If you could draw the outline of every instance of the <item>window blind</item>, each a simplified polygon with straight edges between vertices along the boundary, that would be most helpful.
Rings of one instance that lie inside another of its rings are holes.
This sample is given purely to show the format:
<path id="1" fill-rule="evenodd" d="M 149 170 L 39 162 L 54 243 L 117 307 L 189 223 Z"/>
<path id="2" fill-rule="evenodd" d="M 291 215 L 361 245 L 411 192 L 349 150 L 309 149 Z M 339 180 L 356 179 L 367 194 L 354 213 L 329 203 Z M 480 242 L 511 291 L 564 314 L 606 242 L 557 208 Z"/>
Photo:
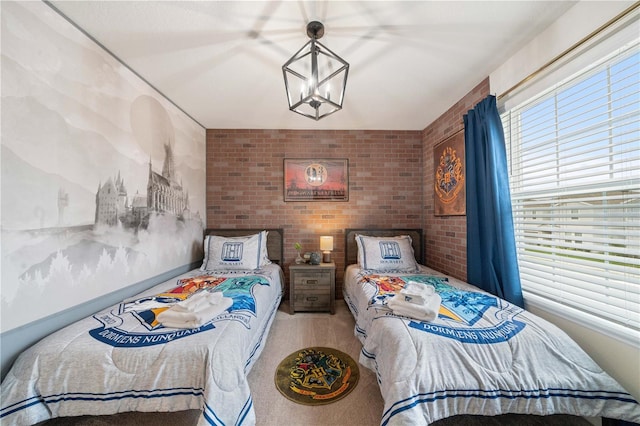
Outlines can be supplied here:
<path id="1" fill-rule="evenodd" d="M 510 171 L 511 194 L 518 259 L 525 303 L 539 306 L 556 314 L 575 319 L 640 346 L 640 48 L 637 38 L 601 60 L 533 98 L 502 114 Z"/>

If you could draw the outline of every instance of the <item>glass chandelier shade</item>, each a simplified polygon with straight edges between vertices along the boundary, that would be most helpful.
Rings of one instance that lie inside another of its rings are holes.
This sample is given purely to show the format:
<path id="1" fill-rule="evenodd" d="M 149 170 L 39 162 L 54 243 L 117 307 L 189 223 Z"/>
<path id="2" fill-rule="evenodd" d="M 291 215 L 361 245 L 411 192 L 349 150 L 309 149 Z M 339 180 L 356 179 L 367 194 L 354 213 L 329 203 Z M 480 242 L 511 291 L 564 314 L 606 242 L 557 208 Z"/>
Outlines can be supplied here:
<path id="1" fill-rule="evenodd" d="M 312 21 L 307 26 L 307 33 L 311 39 L 282 66 L 289 107 L 290 110 L 317 121 L 333 113 L 342 109 L 349 68 L 349 64 L 317 40 L 324 34 L 324 26 L 320 22 Z"/>

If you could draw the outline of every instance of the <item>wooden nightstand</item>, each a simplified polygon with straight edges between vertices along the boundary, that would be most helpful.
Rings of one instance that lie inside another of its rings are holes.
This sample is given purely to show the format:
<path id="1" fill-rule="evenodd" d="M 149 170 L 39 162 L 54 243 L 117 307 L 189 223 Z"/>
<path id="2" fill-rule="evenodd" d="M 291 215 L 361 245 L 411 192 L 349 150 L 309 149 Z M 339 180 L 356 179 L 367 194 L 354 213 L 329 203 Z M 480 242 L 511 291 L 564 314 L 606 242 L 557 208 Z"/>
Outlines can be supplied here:
<path id="1" fill-rule="evenodd" d="M 322 263 L 318 265 L 300 264 L 292 264 L 289 266 L 290 276 L 290 290 L 289 294 L 290 304 L 290 314 L 294 314 L 295 311 L 328 311 L 333 315 L 335 311 L 334 305 L 335 293 L 335 263 Z"/>

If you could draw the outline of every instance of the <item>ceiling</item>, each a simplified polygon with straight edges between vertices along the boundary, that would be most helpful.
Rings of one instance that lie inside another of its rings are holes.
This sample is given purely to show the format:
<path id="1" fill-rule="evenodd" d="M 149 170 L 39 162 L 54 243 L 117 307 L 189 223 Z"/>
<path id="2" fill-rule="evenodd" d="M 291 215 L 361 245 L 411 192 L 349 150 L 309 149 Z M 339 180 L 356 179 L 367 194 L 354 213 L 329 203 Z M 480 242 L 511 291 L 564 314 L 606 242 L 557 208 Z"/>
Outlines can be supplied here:
<path id="1" fill-rule="evenodd" d="M 51 4 L 194 119 L 206 128 L 262 129 L 423 130 L 511 56 L 572 6 L 574 1 L 198 1 L 65 1 L 51 0 Z M 326 28 L 321 43 L 350 63 L 350 67 L 343 109 L 318 122 L 289 111 L 284 86 L 282 65 L 307 42 L 306 25 L 313 20 L 321 21 Z"/>

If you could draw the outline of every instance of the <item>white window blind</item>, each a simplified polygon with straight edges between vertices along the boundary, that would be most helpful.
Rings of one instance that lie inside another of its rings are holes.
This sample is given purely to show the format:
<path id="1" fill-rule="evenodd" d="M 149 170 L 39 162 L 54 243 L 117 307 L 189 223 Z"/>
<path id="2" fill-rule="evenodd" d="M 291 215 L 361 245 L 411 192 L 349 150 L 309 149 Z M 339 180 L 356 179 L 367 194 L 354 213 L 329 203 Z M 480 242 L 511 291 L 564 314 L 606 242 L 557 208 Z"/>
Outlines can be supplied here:
<path id="1" fill-rule="evenodd" d="M 509 160 L 511 192 L 518 259 L 525 302 L 577 320 L 638 345 L 640 333 L 640 52 L 638 39 L 534 98 L 502 114 Z"/>

